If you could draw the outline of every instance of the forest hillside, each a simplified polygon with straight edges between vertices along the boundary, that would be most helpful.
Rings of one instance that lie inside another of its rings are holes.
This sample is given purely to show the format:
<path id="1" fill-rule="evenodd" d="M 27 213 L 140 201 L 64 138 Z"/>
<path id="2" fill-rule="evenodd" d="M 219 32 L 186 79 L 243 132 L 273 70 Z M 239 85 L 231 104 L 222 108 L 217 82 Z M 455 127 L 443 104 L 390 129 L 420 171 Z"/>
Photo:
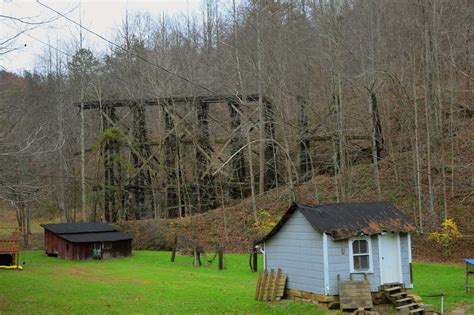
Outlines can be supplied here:
<path id="1" fill-rule="evenodd" d="M 313 203 L 390 200 L 413 220 L 419 232 L 414 253 L 421 259 L 455 259 L 453 255 L 470 254 L 455 248 L 473 248 L 474 211 L 473 54 L 472 1 L 310 0 L 267 1 L 263 0 L 233 1 L 204 0 L 200 14 L 175 16 L 144 14 L 126 14 L 114 37 L 109 40 L 59 11 L 51 11 L 77 29 L 77 36 L 46 43 L 35 69 L 19 74 L 2 67 L 0 73 L 0 199 L 2 215 L 16 219 L 27 245 L 33 232 L 32 222 L 61 221 L 65 222 L 98 221 L 118 224 L 135 236 L 137 248 L 169 248 L 178 243 L 183 250 L 200 247 L 206 250 L 250 251 L 254 241 L 269 231 L 292 202 Z M 17 45 L 15 36 L 0 43 L 0 56 L 14 56 Z M 103 42 L 109 48 L 101 51 L 87 45 L 89 37 Z"/>

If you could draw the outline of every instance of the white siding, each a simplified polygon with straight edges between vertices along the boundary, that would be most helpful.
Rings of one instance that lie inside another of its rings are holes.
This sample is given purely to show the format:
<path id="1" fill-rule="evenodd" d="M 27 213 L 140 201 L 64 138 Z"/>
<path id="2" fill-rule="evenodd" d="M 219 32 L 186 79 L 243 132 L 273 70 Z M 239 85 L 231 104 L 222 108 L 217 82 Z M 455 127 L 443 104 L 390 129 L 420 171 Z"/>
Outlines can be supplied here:
<path id="1" fill-rule="evenodd" d="M 323 235 L 315 231 L 303 215 L 297 210 L 283 226 L 278 233 L 265 243 L 265 254 L 267 269 L 281 268 L 283 273 L 288 275 L 287 288 L 321 294 L 325 294 L 324 281 Z M 348 240 L 334 241 L 328 236 L 327 241 L 328 259 L 329 295 L 338 295 L 337 275 L 340 274 L 342 281 L 350 278 L 350 260 L 348 244 Z M 372 252 L 371 261 L 373 272 L 368 274 L 368 278 L 372 292 L 377 292 L 381 283 L 380 274 L 380 265 L 378 235 L 372 235 L 371 240 L 371 248 Z M 402 273 L 402 281 L 406 287 L 410 287 L 409 253 L 407 233 L 400 233 L 400 238 Z M 363 279 L 363 274 L 354 274 L 352 279 Z"/>
<path id="2" fill-rule="evenodd" d="M 283 273 L 288 275 L 287 289 L 299 290 L 316 293 L 324 294 L 323 248 L 322 239 L 322 235 L 314 230 L 304 216 L 297 210 L 283 226 L 278 233 L 265 243 L 265 252 L 267 269 L 281 268 Z"/>
<path id="3" fill-rule="evenodd" d="M 407 233 L 400 233 L 400 242 L 401 252 L 402 274 L 402 281 L 406 288 L 411 288 L 412 286 L 410 282 L 410 268 L 409 263 L 410 265 L 409 256 L 409 252 L 411 252 L 411 248 L 409 248 L 408 236 Z"/>

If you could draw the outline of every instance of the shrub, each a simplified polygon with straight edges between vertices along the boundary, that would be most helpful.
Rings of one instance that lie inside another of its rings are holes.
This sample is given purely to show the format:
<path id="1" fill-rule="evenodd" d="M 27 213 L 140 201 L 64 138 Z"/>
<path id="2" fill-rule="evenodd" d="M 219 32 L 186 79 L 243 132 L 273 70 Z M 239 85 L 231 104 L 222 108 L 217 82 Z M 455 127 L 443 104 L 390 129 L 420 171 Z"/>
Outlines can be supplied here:
<path id="1" fill-rule="evenodd" d="M 458 229 L 457 225 L 453 219 L 445 219 L 441 225 L 441 232 L 436 232 L 430 233 L 428 238 L 434 241 L 443 247 L 444 253 L 447 259 L 451 256 L 451 252 L 452 246 L 456 240 L 462 236 Z"/>

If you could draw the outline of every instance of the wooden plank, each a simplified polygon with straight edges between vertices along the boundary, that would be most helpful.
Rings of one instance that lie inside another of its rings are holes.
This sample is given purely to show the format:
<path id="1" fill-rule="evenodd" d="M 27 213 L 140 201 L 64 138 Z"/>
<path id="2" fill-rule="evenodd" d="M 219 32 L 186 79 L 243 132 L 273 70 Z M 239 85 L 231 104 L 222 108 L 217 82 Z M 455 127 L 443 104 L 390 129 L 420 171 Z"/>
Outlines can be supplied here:
<path id="1" fill-rule="evenodd" d="M 274 280 L 272 282 L 272 286 L 271 301 L 275 301 L 275 300 L 277 296 L 277 287 L 281 273 L 281 269 L 279 268 L 278 267 Z"/>
<path id="2" fill-rule="evenodd" d="M 258 301 L 279 301 L 283 297 L 285 293 L 285 289 L 286 285 L 287 275 L 283 274 L 280 268 L 276 272 L 272 269 L 270 271 L 266 270 L 258 274 L 255 298 Z M 296 294 L 301 294 L 302 291 L 295 291 Z"/>
<path id="3" fill-rule="evenodd" d="M 264 301 L 269 301 L 271 297 L 272 288 L 272 284 L 274 279 L 274 270 L 272 269 L 271 268 L 269 277 L 267 280 L 266 287 L 265 285 Z"/>
<path id="4" fill-rule="evenodd" d="M 284 296 L 285 290 L 286 285 L 287 275 L 284 274 L 280 276 L 280 280 L 278 289 L 277 296 L 282 298 Z"/>
<path id="5" fill-rule="evenodd" d="M 262 279 L 260 285 L 258 300 L 259 301 L 263 301 L 263 299 L 265 287 L 267 276 L 267 271 L 265 270 L 264 269 Z"/>
<path id="6" fill-rule="evenodd" d="M 259 272 L 258 275 L 257 283 L 256 288 L 256 293 L 255 298 L 258 302 L 259 299 L 259 296 L 260 290 L 262 279 L 262 272 Z"/>

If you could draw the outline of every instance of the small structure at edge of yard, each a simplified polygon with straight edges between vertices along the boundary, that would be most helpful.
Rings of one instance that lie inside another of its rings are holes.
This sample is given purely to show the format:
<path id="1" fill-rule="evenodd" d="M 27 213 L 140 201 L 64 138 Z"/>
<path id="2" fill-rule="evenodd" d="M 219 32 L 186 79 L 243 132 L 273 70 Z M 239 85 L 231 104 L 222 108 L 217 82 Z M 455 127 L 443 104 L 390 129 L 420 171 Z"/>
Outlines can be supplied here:
<path id="1" fill-rule="evenodd" d="M 130 256 L 132 252 L 132 237 L 119 231 L 114 227 L 108 224 L 98 223 L 61 223 L 57 224 L 41 224 L 44 229 L 45 253 L 49 256 L 53 256 L 70 260 L 82 260 L 101 259 Z"/>
<path id="2" fill-rule="evenodd" d="M 293 204 L 273 229 L 258 243 L 264 245 L 264 269 L 280 268 L 288 276 L 286 296 L 303 297 L 321 302 L 331 302 L 330 296 L 339 295 L 338 276 L 342 280 L 367 278 L 371 293 L 377 297 L 377 292 L 383 292 L 387 285 L 399 284 L 405 288 L 413 288 L 411 266 L 412 258 L 410 233 L 416 230 L 414 226 L 404 214 L 388 202 L 373 202 L 369 203 L 349 203 L 318 205 L 313 207 L 299 204 Z"/>
<path id="3" fill-rule="evenodd" d="M 10 269 L 21 269 L 21 266 L 19 264 L 20 242 L 20 230 L 15 228 L 15 231 L 9 236 L 5 238 L 0 238 L 0 267 Z"/>

